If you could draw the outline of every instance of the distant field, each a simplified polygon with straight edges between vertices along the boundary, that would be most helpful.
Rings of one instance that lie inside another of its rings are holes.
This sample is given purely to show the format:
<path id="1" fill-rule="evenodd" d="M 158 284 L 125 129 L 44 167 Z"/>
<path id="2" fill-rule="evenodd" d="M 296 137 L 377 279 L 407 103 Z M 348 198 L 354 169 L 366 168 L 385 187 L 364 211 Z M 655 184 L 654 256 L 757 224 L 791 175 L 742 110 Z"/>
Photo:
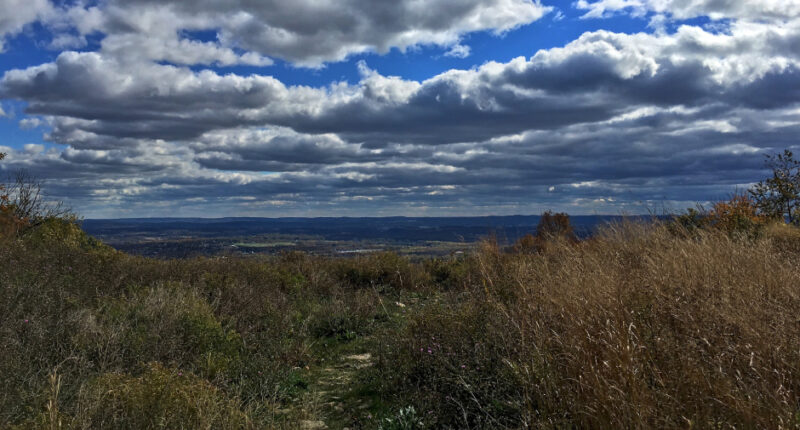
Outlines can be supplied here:
<path id="1" fill-rule="evenodd" d="M 284 247 L 288 247 L 295 246 L 297 242 L 269 242 L 265 243 L 263 242 L 255 243 L 237 242 L 231 246 L 239 247 L 256 248 L 263 248 Z"/>
<path id="2" fill-rule="evenodd" d="M 500 244 L 511 244 L 523 235 L 534 232 L 539 216 L 507 216 L 503 217 L 418 218 L 393 217 L 387 218 L 290 218 L 150 219 L 85 220 L 82 226 L 87 232 L 116 248 L 134 254 L 160 258 L 260 253 L 278 253 L 288 251 L 299 251 L 322 255 L 342 255 L 354 250 L 392 250 L 402 254 L 419 255 L 442 255 L 471 249 L 473 244 L 487 237 L 495 237 Z M 577 234 L 583 237 L 588 236 L 596 226 L 620 221 L 622 217 L 606 216 L 577 216 L 571 218 Z"/>

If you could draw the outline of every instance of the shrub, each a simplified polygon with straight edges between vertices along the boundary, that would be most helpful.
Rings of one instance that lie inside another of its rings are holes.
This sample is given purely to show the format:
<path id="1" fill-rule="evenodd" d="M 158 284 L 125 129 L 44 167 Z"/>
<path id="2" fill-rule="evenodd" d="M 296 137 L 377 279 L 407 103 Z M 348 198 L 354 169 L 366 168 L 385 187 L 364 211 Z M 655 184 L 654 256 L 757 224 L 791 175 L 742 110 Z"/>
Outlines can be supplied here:
<path id="1" fill-rule="evenodd" d="M 430 285 L 438 290 L 448 290 L 465 289 L 472 285 L 477 275 L 475 272 L 474 259 L 469 256 L 457 256 L 446 258 L 431 258 L 423 262 L 423 268 L 425 272 L 430 279 Z"/>
<path id="2" fill-rule="evenodd" d="M 74 214 L 60 202 L 52 202 L 46 200 L 42 190 L 42 182 L 22 170 L 16 173 L 9 184 L 0 187 L 0 221 L 6 225 L 6 234 L 10 231 L 14 236 L 33 230 L 48 220 L 59 219 L 75 222 L 76 218 Z M 9 231 L 8 224 L 14 227 Z"/>
<path id="3" fill-rule="evenodd" d="M 715 202 L 710 210 L 705 210 L 701 205 L 696 208 L 689 208 L 684 214 L 674 215 L 668 228 L 674 233 L 685 237 L 696 235 L 699 230 L 708 229 L 719 230 L 733 237 L 742 238 L 754 238 L 761 234 L 763 228 L 771 219 L 759 213 L 755 200 L 746 194 L 736 192 L 729 199 Z"/>
<path id="4" fill-rule="evenodd" d="M 563 238 L 572 241 L 578 240 L 571 225 L 569 217 L 566 213 L 554 213 L 551 211 L 547 211 L 542 214 L 539 222 L 536 228 L 536 237 L 544 240 L 556 238 Z"/>
<path id="5" fill-rule="evenodd" d="M 130 294 L 101 303 L 99 316 L 94 317 L 100 326 L 99 330 L 87 329 L 77 335 L 79 344 L 118 348 L 118 352 L 110 356 L 119 360 L 115 368 L 132 368 L 142 361 L 158 361 L 168 365 L 197 371 L 212 377 L 217 373 L 225 370 L 225 365 L 238 358 L 241 347 L 241 340 L 237 333 L 222 326 L 207 303 L 194 292 L 179 283 L 169 283 L 152 288 L 135 290 Z M 79 339 L 86 334 L 97 333 L 107 341 L 102 343 L 99 339 Z M 209 361 L 214 361 L 209 369 Z"/>
<path id="6" fill-rule="evenodd" d="M 729 200 L 716 202 L 712 207 L 708 214 L 709 224 L 715 228 L 719 229 L 729 234 L 743 234 L 748 235 L 757 234 L 759 230 L 768 220 L 768 218 L 759 214 L 755 201 L 746 194 L 734 193 Z"/>
<path id="7" fill-rule="evenodd" d="M 140 376 L 123 373 L 106 373 L 86 383 L 81 389 L 75 427 L 90 428 L 138 429 L 147 428 L 191 428 L 204 429 L 252 427 L 236 402 L 228 399 L 217 389 L 201 378 L 174 368 L 167 368 L 152 362 Z"/>
<path id="8" fill-rule="evenodd" d="M 323 338 L 336 338 L 342 340 L 350 340 L 370 333 L 376 319 L 382 319 L 383 315 L 379 308 L 374 290 L 358 290 L 342 292 L 326 299 L 322 299 L 308 314 L 309 331 L 313 336 Z"/>
<path id="9" fill-rule="evenodd" d="M 371 255 L 358 257 L 351 259 L 341 259 L 337 261 L 334 269 L 340 282 L 355 288 L 368 288 L 372 287 L 389 288 L 397 291 L 402 290 L 412 290 L 424 288 L 427 280 L 423 275 L 424 273 L 418 270 L 406 259 L 393 252 L 380 252 Z"/>

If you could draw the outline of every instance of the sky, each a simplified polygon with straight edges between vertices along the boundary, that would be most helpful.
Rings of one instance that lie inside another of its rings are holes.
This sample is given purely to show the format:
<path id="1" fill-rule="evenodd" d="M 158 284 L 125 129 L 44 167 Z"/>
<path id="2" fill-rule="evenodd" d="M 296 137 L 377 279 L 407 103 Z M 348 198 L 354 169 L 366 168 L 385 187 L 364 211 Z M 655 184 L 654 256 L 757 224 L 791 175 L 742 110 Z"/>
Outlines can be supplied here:
<path id="1" fill-rule="evenodd" d="M 8 154 L 0 164 L 3 175 L 23 168 L 43 181 L 48 198 L 62 201 L 85 218 L 267 216 L 452 216 L 537 214 L 550 209 L 575 214 L 636 214 L 708 204 L 765 178 L 764 155 L 797 148 L 800 128 L 800 0 L 0 0 L 0 151 Z"/>

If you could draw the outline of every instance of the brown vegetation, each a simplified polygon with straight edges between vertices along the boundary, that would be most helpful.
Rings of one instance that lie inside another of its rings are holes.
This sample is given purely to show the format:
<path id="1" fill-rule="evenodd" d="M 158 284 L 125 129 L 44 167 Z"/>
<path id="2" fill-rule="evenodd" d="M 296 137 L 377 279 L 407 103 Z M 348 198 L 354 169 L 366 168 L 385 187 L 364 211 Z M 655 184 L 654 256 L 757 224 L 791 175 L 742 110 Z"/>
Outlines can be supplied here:
<path id="1" fill-rule="evenodd" d="M 585 428 L 797 428 L 800 424 L 800 333 L 796 310 L 800 304 L 800 255 L 779 250 L 772 236 L 752 241 L 741 240 L 711 229 L 688 239 L 674 235 L 665 226 L 628 224 L 605 229 L 587 246 L 576 247 L 563 240 L 552 243 L 544 254 L 503 254 L 490 246 L 474 257 L 483 277 L 466 294 L 421 309 L 390 349 L 384 363 L 391 363 L 380 376 L 402 397 L 431 413 L 436 427 Z"/>

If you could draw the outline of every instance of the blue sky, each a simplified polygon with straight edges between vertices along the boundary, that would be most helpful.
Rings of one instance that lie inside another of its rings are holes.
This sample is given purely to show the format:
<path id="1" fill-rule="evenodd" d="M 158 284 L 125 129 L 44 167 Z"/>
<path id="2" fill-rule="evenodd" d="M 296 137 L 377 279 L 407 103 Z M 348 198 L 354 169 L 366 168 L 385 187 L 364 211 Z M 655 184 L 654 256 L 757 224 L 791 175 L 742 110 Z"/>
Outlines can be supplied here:
<path id="1" fill-rule="evenodd" d="M 800 40 L 798 1 L 626 0 L 535 1 L 529 0 L 334 1 L 252 2 L 115 0 L 67 2 L 0 0 L 0 144 L 0 151 L 9 153 L 0 170 L 27 169 L 44 180 L 49 194 L 87 217 L 164 216 L 462 215 L 536 213 L 551 208 L 576 214 L 645 212 L 656 207 L 680 207 L 723 197 L 756 181 L 763 175 L 763 155 L 794 146 L 798 122 L 798 55 L 792 47 Z"/>

